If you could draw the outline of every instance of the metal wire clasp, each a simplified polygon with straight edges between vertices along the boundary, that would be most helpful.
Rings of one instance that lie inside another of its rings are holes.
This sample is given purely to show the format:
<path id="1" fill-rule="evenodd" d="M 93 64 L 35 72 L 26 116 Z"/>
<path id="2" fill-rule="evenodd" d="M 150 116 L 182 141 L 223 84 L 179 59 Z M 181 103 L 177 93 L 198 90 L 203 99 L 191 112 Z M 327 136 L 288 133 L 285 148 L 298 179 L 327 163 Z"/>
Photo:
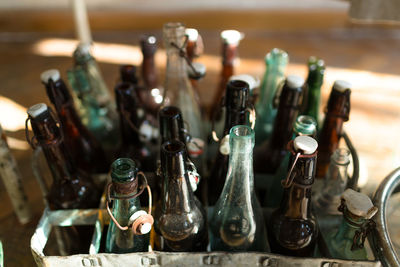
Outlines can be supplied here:
<path id="1" fill-rule="evenodd" d="M 194 79 L 200 79 L 202 76 L 202 74 L 198 72 L 195 68 L 187 55 L 186 50 L 186 48 L 185 50 L 188 41 L 188 37 L 189 36 L 185 35 L 185 39 L 183 44 L 182 47 L 180 47 L 174 42 L 170 42 L 170 45 L 178 49 L 180 58 L 181 57 L 184 58 L 187 63 L 192 70 L 195 75 L 194 74 Z"/>

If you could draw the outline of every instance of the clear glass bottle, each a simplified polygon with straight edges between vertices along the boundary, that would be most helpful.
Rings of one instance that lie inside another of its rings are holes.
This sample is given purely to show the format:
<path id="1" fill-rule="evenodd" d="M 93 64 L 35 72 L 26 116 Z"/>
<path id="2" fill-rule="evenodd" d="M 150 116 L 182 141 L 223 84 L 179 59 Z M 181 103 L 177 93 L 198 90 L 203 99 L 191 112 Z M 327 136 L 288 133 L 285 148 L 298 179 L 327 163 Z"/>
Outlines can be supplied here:
<path id="1" fill-rule="evenodd" d="M 343 123 L 349 120 L 350 104 L 351 84 L 345 81 L 337 80 L 333 86 L 328 101 L 324 122 L 318 137 L 319 145 L 319 161 L 317 167 L 317 171 L 316 178 L 324 178 L 328 170 L 331 156 L 338 147 L 342 133 Z"/>
<path id="2" fill-rule="evenodd" d="M 74 62 L 74 66 L 67 72 L 69 82 L 76 96 L 75 101 L 81 118 L 83 123 L 101 143 L 106 152 L 114 151 L 115 145 L 118 141 L 118 119 L 114 102 L 111 97 L 110 93 L 103 79 L 98 66 L 95 60 L 91 54 L 89 45 L 82 44 L 77 47 L 73 54 Z"/>
<path id="3" fill-rule="evenodd" d="M 266 69 L 260 88 L 260 95 L 255 107 L 257 111 L 257 122 L 255 127 L 256 139 L 256 144 L 257 146 L 267 140 L 268 140 L 272 132 L 277 110 L 274 106 L 273 101 L 278 88 L 284 80 L 284 73 L 289 60 L 288 54 L 284 51 L 274 47 L 265 57 Z"/>
<path id="4" fill-rule="evenodd" d="M 111 194 L 113 195 L 112 214 L 118 223 L 122 226 L 130 225 L 131 222 L 130 217 L 141 210 L 139 197 L 129 198 L 138 192 L 138 168 L 136 164 L 133 160 L 126 158 L 120 158 L 115 160 L 111 166 L 112 189 Z M 142 252 L 147 252 L 149 244 L 149 234 L 139 235 L 135 235 L 130 227 L 126 230 L 119 229 L 111 219 L 110 224 L 108 229 L 105 249 L 107 253 L 119 253 Z"/>
<path id="5" fill-rule="evenodd" d="M 311 257 L 314 253 L 316 243 L 318 234 L 318 225 L 316 220 L 311 211 L 311 200 L 312 186 L 314 182 L 317 153 L 316 149 L 318 145 L 314 138 L 307 136 L 299 136 L 289 143 L 289 146 L 291 155 L 290 166 L 294 164 L 293 171 L 289 172 L 286 178 L 282 183 L 284 187 L 284 191 L 281 203 L 278 209 L 273 211 L 268 222 L 268 236 L 272 252 L 284 255 L 303 257 Z"/>
<path id="6" fill-rule="evenodd" d="M 229 143 L 230 145 L 230 152 L 228 172 L 223 190 L 215 206 L 210 220 L 211 238 L 211 251 L 255 251 L 264 252 L 269 251 L 265 226 L 262 210 L 254 192 L 253 158 L 254 136 L 254 132 L 250 127 L 243 125 L 236 125 L 230 131 Z"/>
<path id="7" fill-rule="evenodd" d="M 161 149 L 161 168 L 163 183 L 163 193 L 161 209 L 155 216 L 155 231 L 159 236 L 160 240 L 155 249 L 165 251 L 186 252 L 205 251 L 208 243 L 208 234 L 206 213 L 199 200 L 195 197 L 189 182 L 188 172 L 185 165 L 186 159 L 186 151 L 184 143 L 176 140 L 172 140 L 164 143 Z"/>
<path id="8" fill-rule="evenodd" d="M 307 85 L 307 89 L 304 98 L 304 111 L 302 112 L 304 115 L 308 115 L 313 117 L 316 121 L 319 126 L 319 115 L 321 92 L 321 88 L 323 81 L 325 70 L 325 63 L 323 60 L 313 56 L 311 56 L 308 61 L 308 75 L 306 83 Z"/>
<path id="9" fill-rule="evenodd" d="M 342 203 L 339 208 L 343 213 L 343 218 L 339 229 L 331 228 L 331 232 L 327 234 L 325 239 L 329 250 L 330 256 L 334 258 L 346 260 L 369 260 L 367 252 L 364 246 L 364 239 L 369 232 L 371 231 L 374 224 L 371 220 L 378 210 L 371 201 L 368 196 L 350 189 L 346 189 L 341 198 L 342 199 Z"/>

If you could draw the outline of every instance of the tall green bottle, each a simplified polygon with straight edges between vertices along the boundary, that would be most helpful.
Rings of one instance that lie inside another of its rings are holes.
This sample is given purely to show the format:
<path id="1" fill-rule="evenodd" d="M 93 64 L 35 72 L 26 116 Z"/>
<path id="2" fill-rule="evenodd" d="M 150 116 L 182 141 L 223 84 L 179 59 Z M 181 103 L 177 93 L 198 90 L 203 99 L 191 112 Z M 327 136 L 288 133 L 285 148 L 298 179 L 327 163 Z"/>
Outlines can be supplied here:
<path id="1" fill-rule="evenodd" d="M 321 59 L 313 56 L 308 59 L 308 77 L 306 82 L 307 88 L 305 96 L 305 100 L 302 102 L 305 102 L 303 114 L 308 115 L 312 117 L 316 120 L 317 124 L 319 123 L 319 116 L 320 102 L 321 88 L 323 81 L 325 70 L 325 62 Z"/>
<path id="2" fill-rule="evenodd" d="M 334 229 L 327 235 L 326 240 L 330 254 L 334 258 L 348 260 L 368 260 L 368 255 L 363 243 L 363 239 L 373 226 L 371 219 L 376 213 L 378 209 L 374 206 L 369 197 L 361 193 L 355 191 L 351 189 L 347 189 L 341 197 L 342 201 L 342 205 L 338 208 L 343 212 L 343 220 L 338 230 Z"/>
<path id="3" fill-rule="evenodd" d="M 112 189 L 111 194 L 114 198 L 112 206 L 112 214 L 118 223 L 122 226 L 127 226 L 131 224 L 130 218 L 135 217 L 136 214 L 144 213 L 141 210 L 140 202 L 138 197 L 131 198 L 129 197 L 137 193 L 138 187 L 138 169 L 136 164 L 133 160 L 126 158 L 120 158 L 115 160 L 111 166 Z M 106 245 L 106 253 L 113 253 L 147 252 L 149 244 L 149 234 L 138 235 L 134 235 L 130 226 L 127 231 L 119 229 L 115 223 L 111 219 L 107 234 Z M 143 229 L 143 232 L 148 232 Z"/>
<path id="4" fill-rule="evenodd" d="M 230 131 L 229 139 L 230 149 L 228 172 L 223 190 L 216 204 L 210 221 L 211 237 L 211 251 L 257 251 L 264 252 L 269 250 L 265 225 L 262 210 L 254 192 L 253 158 L 254 136 L 254 132 L 250 127 L 243 125 L 236 125 Z"/>
<path id="5" fill-rule="evenodd" d="M 257 122 L 255 128 L 255 137 L 258 145 L 268 139 L 271 135 L 277 111 L 274 107 L 273 102 L 276 92 L 279 86 L 284 79 L 284 72 L 289 60 L 288 54 L 284 51 L 274 47 L 265 57 L 266 69 L 260 89 L 260 97 L 256 104 L 257 116 Z"/>

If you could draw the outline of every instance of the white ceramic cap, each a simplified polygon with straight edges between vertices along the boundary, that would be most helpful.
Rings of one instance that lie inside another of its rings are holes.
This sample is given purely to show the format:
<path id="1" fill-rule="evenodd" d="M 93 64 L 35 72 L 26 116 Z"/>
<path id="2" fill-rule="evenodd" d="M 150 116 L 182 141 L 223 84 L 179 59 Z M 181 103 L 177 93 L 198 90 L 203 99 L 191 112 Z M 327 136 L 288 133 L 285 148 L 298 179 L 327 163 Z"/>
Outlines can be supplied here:
<path id="1" fill-rule="evenodd" d="M 198 31 L 196 29 L 192 28 L 186 28 L 185 32 L 188 37 L 189 40 L 194 42 L 197 41 L 198 37 Z"/>
<path id="2" fill-rule="evenodd" d="M 48 109 L 47 105 L 44 103 L 40 103 L 32 106 L 27 110 L 27 112 L 30 116 L 34 118 L 40 115 Z"/>
<path id="3" fill-rule="evenodd" d="M 144 223 L 140 228 L 141 235 L 142 234 L 146 234 L 150 232 L 151 230 L 152 225 L 149 223 Z"/>
<path id="4" fill-rule="evenodd" d="M 336 91 L 343 92 L 346 90 L 351 88 L 351 84 L 349 82 L 342 80 L 336 80 L 334 83 L 333 87 Z"/>
<path id="5" fill-rule="evenodd" d="M 304 79 L 302 77 L 295 75 L 288 75 L 286 79 L 286 83 L 289 88 L 298 88 L 303 86 L 304 84 Z"/>
<path id="6" fill-rule="evenodd" d="M 133 213 L 129 219 L 129 225 L 134 223 L 134 221 L 140 217 L 140 216 L 145 215 L 148 213 L 143 210 L 139 210 L 140 211 L 136 211 L 134 214 Z M 150 232 L 151 228 L 151 224 L 149 223 L 144 223 L 140 228 L 140 229 L 141 234 L 146 234 Z"/>
<path id="7" fill-rule="evenodd" d="M 296 151 L 300 150 L 304 152 L 302 153 L 309 155 L 314 153 L 317 149 L 318 145 L 317 141 L 313 138 L 308 136 L 299 136 L 294 139 L 294 147 Z"/>
<path id="8" fill-rule="evenodd" d="M 196 71 L 201 77 L 205 76 L 206 72 L 206 66 L 204 64 L 197 62 L 193 62 L 192 65 Z M 188 67 L 187 69 L 190 77 L 195 77 L 196 75 L 193 70 L 192 68 Z"/>
<path id="9" fill-rule="evenodd" d="M 54 82 L 59 80 L 60 78 L 60 74 L 59 70 L 55 69 L 50 69 L 41 73 L 41 81 L 44 83 L 48 83 L 51 78 Z"/>
<path id="10" fill-rule="evenodd" d="M 243 38 L 244 36 L 245 35 L 240 32 L 236 30 L 225 30 L 221 32 L 221 38 L 228 44 L 239 44 L 239 43 Z"/>
<path id="11" fill-rule="evenodd" d="M 350 212 L 355 215 L 363 218 L 368 219 L 372 218 L 376 213 L 378 210 L 373 204 L 370 198 L 366 195 L 355 191 L 351 189 L 346 189 L 344 193 L 342 194 L 341 198 L 345 200 L 345 204 L 349 212 Z"/>
<path id="12" fill-rule="evenodd" d="M 234 80 L 240 80 L 245 82 L 249 85 L 249 89 L 252 90 L 260 86 L 260 80 L 251 75 L 245 74 L 240 74 L 238 75 L 234 75 L 229 78 L 229 81 Z"/>

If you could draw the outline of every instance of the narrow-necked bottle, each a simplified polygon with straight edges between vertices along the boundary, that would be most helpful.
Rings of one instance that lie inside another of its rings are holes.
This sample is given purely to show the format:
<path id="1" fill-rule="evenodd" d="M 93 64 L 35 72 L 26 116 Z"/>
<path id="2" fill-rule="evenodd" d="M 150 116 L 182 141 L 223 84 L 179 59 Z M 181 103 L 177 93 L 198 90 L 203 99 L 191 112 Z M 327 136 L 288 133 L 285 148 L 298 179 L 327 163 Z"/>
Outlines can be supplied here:
<path id="1" fill-rule="evenodd" d="M 180 55 L 180 49 L 184 45 L 185 35 L 185 28 L 183 24 L 179 23 L 168 23 L 164 25 L 163 32 L 164 41 L 167 54 L 167 63 L 163 104 L 165 106 L 171 105 L 179 107 L 185 120 L 188 124 L 188 127 L 192 137 L 198 139 L 196 142 L 197 146 L 188 144 L 189 152 L 191 157 L 202 157 L 204 142 L 201 115 L 199 104 L 195 98 L 195 94 L 187 74 L 187 64 L 184 57 Z M 197 167 L 201 170 L 201 165 Z"/>
<path id="2" fill-rule="evenodd" d="M 114 199 L 112 206 L 112 214 L 118 223 L 122 226 L 127 226 L 131 224 L 130 218 L 141 212 L 141 207 L 139 197 L 129 197 L 135 195 L 138 191 L 138 167 L 133 160 L 126 158 L 120 158 L 115 160 L 111 166 L 112 189 L 111 193 Z M 135 235 L 130 227 L 126 230 L 122 230 L 116 226 L 112 219 L 108 229 L 106 243 L 106 253 L 119 253 L 142 252 L 148 251 L 149 241 L 149 234 L 139 235 Z"/>
<path id="3" fill-rule="evenodd" d="M 276 108 L 274 106 L 273 101 L 278 88 L 284 80 L 284 72 L 289 60 L 288 54 L 284 51 L 274 47 L 265 57 L 266 69 L 260 88 L 260 96 L 256 104 L 257 116 L 257 123 L 255 129 L 257 145 L 261 144 L 270 137 L 273 130 L 274 122 L 277 112 Z"/>
<path id="4" fill-rule="evenodd" d="M 325 70 L 325 64 L 323 60 L 313 56 L 308 59 L 308 77 L 306 82 L 307 86 L 307 92 L 304 97 L 304 109 L 303 114 L 308 115 L 314 118 L 319 125 L 319 116 L 321 88 L 323 81 Z"/>
<path id="5" fill-rule="evenodd" d="M 275 174 L 287 152 L 287 143 L 292 139 L 293 131 L 293 126 L 297 117 L 301 105 L 302 95 L 302 88 L 304 81 L 301 77 L 293 75 L 289 75 L 286 80 L 279 98 L 279 104 L 276 118 L 274 122 L 274 127 L 270 139 L 257 148 L 255 155 L 255 169 L 257 173 Z"/>
<path id="6" fill-rule="evenodd" d="M 161 236 L 161 241 L 158 250 L 169 251 L 184 252 L 205 251 L 208 243 L 208 235 L 206 213 L 199 200 L 195 197 L 190 184 L 187 170 L 185 165 L 186 159 L 186 151 L 184 143 L 176 140 L 172 140 L 163 144 L 161 150 L 161 168 L 163 183 L 163 193 L 161 211 L 155 218 L 156 222 L 155 226 L 156 230 Z"/>
<path id="7" fill-rule="evenodd" d="M 28 200 L 28 199 L 24 190 L 20 172 L 17 166 L 16 160 L 12 154 L 8 145 L 5 133 L 0 124 L 0 176 L 11 200 L 12 205 L 19 221 L 22 224 L 28 223 L 32 219 L 32 214 Z"/>
<path id="8" fill-rule="evenodd" d="M 328 169 L 331 156 L 338 147 L 342 133 L 343 123 L 349 120 L 350 106 L 350 96 L 351 92 L 350 88 L 351 86 L 347 81 L 337 80 L 334 84 L 328 100 L 324 122 L 319 137 L 319 161 L 317 167 L 317 178 L 324 178 Z"/>
<path id="9" fill-rule="evenodd" d="M 312 186 L 314 182 L 317 153 L 316 149 L 318 145 L 314 138 L 307 136 L 299 136 L 289 143 L 291 155 L 292 155 L 290 165 L 294 164 L 293 171 L 288 173 L 286 180 L 282 184 L 284 187 L 283 197 L 280 206 L 271 215 L 268 224 L 268 234 L 271 252 L 291 256 L 310 257 L 313 255 L 316 243 L 318 232 L 318 226 L 311 210 L 311 196 Z"/>
<path id="10" fill-rule="evenodd" d="M 139 119 L 138 110 L 139 110 L 138 99 L 134 85 L 130 83 L 123 82 L 116 85 L 115 90 L 118 111 L 120 118 L 121 144 L 118 154 L 119 157 L 128 157 L 138 161 L 142 170 L 146 172 L 153 171 L 156 169 L 156 163 L 153 158 L 154 152 L 146 143 L 141 140 L 142 131 L 141 131 L 144 121 Z"/>
<path id="11" fill-rule="evenodd" d="M 341 198 L 342 199 L 342 203 L 339 208 L 343 213 L 343 220 L 338 230 L 334 229 L 329 233 L 327 233 L 326 241 L 329 251 L 331 257 L 346 260 L 368 260 L 368 256 L 364 244 L 366 236 L 372 229 L 374 223 L 370 220 L 376 213 L 378 209 L 374 206 L 368 196 L 350 189 L 346 189 Z"/>
<path id="12" fill-rule="evenodd" d="M 99 174 L 108 172 L 108 162 L 104 152 L 100 144 L 82 123 L 73 102 L 73 99 L 63 80 L 61 79 L 59 71 L 55 69 L 45 71 L 41 75 L 42 82 L 45 86 L 47 95 L 54 106 L 59 119 L 61 123 L 61 130 L 63 131 L 64 141 L 70 153 L 78 168 L 91 174 Z M 93 181 L 97 184 L 102 181 Z"/>
<path id="13" fill-rule="evenodd" d="M 237 125 L 246 125 L 246 111 L 248 103 L 249 91 L 249 86 L 246 82 L 238 80 L 233 80 L 228 83 L 226 87 L 225 108 L 226 106 L 225 119 L 225 124 L 223 134 L 223 138 L 220 142 L 220 147 L 214 160 L 208 180 L 208 205 L 214 205 L 218 199 L 224 186 L 227 175 L 229 162 L 229 132 L 231 128 Z"/>
<path id="14" fill-rule="evenodd" d="M 74 92 L 77 97 L 75 99 L 79 113 L 83 123 L 93 134 L 100 142 L 106 151 L 106 152 L 113 151 L 118 140 L 118 124 L 117 115 L 114 102 L 111 97 L 110 93 L 103 79 L 96 61 L 90 53 L 90 46 L 83 44 L 78 46 L 73 55 L 74 61 L 74 66 L 68 72 L 68 79 Z"/>
<path id="15" fill-rule="evenodd" d="M 230 77 L 235 73 L 234 69 L 237 62 L 238 54 L 238 47 L 240 42 L 242 38 L 242 34 L 236 30 L 226 30 L 222 31 L 220 35 L 222 43 L 222 48 L 221 52 L 222 58 L 222 68 L 219 79 L 218 86 L 214 95 L 212 103 L 210 107 L 210 113 L 211 119 L 218 121 L 223 117 L 222 114 L 214 114 L 220 110 L 220 104 L 223 97 L 225 93 L 226 87 Z"/>
<path id="16" fill-rule="evenodd" d="M 262 252 L 269 251 L 267 236 L 262 210 L 254 192 L 254 185 L 253 162 L 254 132 L 250 127 L 243 125 L 237 125 L 230 130 L 229 141 L 230 148 L 228 172 L 223 190 L 216 204 L 210 221 L 211 237 L 211 251 L 258 251 Z"/>

